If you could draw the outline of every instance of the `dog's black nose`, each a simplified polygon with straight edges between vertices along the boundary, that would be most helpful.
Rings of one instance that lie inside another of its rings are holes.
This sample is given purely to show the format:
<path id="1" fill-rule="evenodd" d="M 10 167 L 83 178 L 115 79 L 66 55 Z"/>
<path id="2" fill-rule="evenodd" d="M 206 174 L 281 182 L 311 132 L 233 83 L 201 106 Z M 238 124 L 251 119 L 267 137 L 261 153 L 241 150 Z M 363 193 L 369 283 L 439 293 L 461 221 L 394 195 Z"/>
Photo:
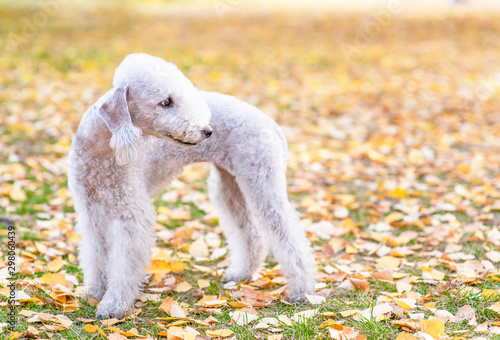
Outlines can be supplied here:
<path id="1" fill-rule="evenodd" d="M 203 129 L 203 132 L 206 138 L 208 138 L 212 135 L 213 131 L 210 127 L 207 127 Z"/>

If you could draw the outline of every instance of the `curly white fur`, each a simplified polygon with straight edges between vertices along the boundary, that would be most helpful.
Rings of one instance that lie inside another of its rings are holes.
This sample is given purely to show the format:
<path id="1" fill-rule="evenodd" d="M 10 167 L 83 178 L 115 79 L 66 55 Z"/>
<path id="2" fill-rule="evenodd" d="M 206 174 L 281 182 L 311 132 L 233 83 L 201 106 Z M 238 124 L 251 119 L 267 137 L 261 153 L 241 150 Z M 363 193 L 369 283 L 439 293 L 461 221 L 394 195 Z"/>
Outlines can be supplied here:
<path id="1" fill-rule="evenodd" d="M 150 262 L 150 250 L 154 243 L 153 229 L 155 214 L 151 201 L 151 196 L 164 189 L 166 184 L 188 164 L 195 162 L 209 162 L 213 164 L 209 182 L 209 194 L 220 215 L 220 224 L 229 242 L 231 258 L 224 280 L 248 280 L 263 261 L 270 246 L 288 280 L 289 299 L 295 302 L 314 291 L 315 267 L 312 251 L 296 213 L 287 198 L 285 177 L 287 152 L 286 140 L 279 126 L 270 118 L 254 107 L 235 98 L 217 93 L 200 91 L 173 65 L 161 59 L 143 54 L 135 54 L 126 57 L 115 73 L 113 88 L 85 113 L 73 142 L 70 154 L 69 186 L 74 196 L 76 209 L 79 214 L 77 228 L 82 235 L 79 257 L 87 293 L 97 299 L 102 299 L 97 312 L 98 317 L 121 317 L 131 308 L 140 289 L 141 281 Z M 162 105 L 168 97 L 170 105 Z"/>

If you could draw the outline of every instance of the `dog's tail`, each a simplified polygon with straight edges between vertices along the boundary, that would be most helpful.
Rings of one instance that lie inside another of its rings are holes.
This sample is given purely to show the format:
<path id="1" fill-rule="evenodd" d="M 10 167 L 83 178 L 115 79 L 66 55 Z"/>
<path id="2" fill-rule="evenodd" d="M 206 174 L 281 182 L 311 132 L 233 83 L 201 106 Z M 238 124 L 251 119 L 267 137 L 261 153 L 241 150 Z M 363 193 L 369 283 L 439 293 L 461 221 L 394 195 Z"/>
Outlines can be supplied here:
<path id="1" fill-rule="evenodd" d="M 280 139 L 283 146 L 284 154 L 284 160 L 285 164 L 287 163 L 288 153 L 288 149 L 286 137 L 281 127 L 276 123 L 274 125 L 273 123 L 273 128 L 276 134 L 279 138 Z"/>

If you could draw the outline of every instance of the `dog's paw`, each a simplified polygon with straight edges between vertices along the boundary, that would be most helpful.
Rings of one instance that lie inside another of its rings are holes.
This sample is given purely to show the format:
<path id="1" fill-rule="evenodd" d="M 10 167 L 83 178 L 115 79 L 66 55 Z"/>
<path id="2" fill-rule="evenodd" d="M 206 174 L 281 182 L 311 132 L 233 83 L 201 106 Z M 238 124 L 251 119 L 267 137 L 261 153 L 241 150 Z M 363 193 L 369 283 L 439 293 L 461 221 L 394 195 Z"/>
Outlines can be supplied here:
<path id="1" fill-rule="evenodd" d="M 98 308 L 96 314 L 97 319 L 103 319 L 116 318 L 121 319 L 126 315 L 127 311 L 127 307 L 121 302 L 111 298 L 105 298 L 99 303 Z"/>
<path id="2" fill-rule="evenodd" d="M 297 279 L 291 279 L 287 287 L 286 296 L 286 300 L 291 303 L 300 303 L 306 301 L 306 294 L 314 294 L 315 290 L 314 285 L 315 287 L 315 280 L 313 279 L 295 278 Z"/>
<path id="3" fill-rule="evenodd" d="M 249 282 L 251 281 L 252 275 L 246 274 L 242 274 L 242 273 L 230 270 L 227 270 L 225 274 L 222 279 L 222 282 L 225 283 L 232 282 L 230 281 L 239 282 L 244 281 Z"/>
<path id="4" fill-rule="evenodd" d="M 285 299 L 288 302 L 292 304 L 298 304 L 302 303 L 306 301 L 306 297 L 305 294 L 307 293 L 295 292 L 290 292 L 286 294 Z"/>

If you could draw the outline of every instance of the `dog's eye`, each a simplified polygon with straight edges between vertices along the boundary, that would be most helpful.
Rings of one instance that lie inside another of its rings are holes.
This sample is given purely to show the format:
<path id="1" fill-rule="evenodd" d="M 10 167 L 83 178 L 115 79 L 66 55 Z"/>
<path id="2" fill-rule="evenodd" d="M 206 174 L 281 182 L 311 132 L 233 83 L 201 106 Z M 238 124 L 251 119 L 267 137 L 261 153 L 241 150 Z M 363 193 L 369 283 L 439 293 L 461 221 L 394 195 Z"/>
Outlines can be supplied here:
<path id="1" fill-rule="evenodd" d="M 169 107 L 171 106 L 173 102 L 170 97 L 160 102 L 160 106 L 161 105 L 165 107 Z"/>

